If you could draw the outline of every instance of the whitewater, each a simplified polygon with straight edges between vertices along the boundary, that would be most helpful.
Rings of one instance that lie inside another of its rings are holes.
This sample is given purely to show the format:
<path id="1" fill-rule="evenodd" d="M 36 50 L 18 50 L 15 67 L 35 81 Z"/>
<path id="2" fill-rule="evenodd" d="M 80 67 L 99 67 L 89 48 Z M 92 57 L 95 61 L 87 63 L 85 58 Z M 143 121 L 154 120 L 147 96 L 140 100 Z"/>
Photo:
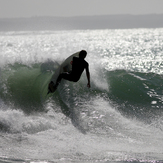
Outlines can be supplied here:
<path id="1" fill-rule="evenodd" d="M 0 162 L 23 163 L 53 163 L 57 162 L 62 163 L 91 163 L 95 162 L 106 163 L 163 163 L 163 72 L 163 28 L 147 29 L 92 30 L 38 31 L 34 31 L 0 32 Z M 89 64 L 91 79 L 91 89 L 87 88 L 87 80 L 85 72 L 82 75 L 80 80 L 76 83 L 63 80 L 55 93 L 47 96 L 47 87 L 51 77 L 57 68 L 57 63 L 61 63 L 70 55 L 83 49 L 87 51 L 87 55 L 86 60 Z"/>

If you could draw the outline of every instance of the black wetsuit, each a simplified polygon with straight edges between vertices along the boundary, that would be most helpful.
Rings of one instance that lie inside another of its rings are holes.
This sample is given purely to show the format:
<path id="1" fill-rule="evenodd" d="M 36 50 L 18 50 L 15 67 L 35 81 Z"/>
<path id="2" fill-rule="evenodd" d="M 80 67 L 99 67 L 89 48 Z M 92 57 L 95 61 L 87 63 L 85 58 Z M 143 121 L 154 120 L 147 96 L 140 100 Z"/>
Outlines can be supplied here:
<path id="1" fill-rule="evenodd" d="M 72 71 L 69 73 L 64 73 L 60 74 L 57 80 L 57 85 L 61 80 L 62 78 L 66 80 L 73 81 L 73 82 L 77 82 L 80 78 L 82 73 L 83 73 L 84 69 L 88 69 L 88 63 L 82 58 L 73 57 L 72 67 Z"/>

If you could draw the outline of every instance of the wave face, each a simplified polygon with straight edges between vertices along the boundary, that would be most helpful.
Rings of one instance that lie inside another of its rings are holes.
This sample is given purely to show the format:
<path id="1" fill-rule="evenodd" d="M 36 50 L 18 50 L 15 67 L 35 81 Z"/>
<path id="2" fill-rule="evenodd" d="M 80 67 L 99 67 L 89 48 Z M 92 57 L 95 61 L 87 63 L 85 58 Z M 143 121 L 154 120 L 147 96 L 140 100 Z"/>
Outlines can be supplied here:
<path id="1" fill-rule="evenodd" d="M 109 98 L 113 101 L 118 104 L 118 108 L 126 115 L 129 115 L 133 117 L 140 118 L 138 119 L 143 120 L 146 118 L 145 122 L 149 121 L 151 117 L 152 119 L 158 116 L 159 116 L 162 111 L 162 95 L 163 85 L 161 84 L 163 81 L 163 76 L 159 74 L 151 73 L 132 72 L 128 72 L 124 70 L 116 70 L 107 73 L 108 75 L 108 79 L 110 87 L 109 93 Z"/>
<path id="2" fill-rule="evenodd" d="M 17 160 L 20 162 L 37 162 L 47 160 L 46 162 L 62 162 L 63 158 L 67 162 L 127 162 L 161 162 L 162 159 L 163 109 L 162 105 L 163 101 L 162 92 L 163 88 L 162 63 L 162 35 L 163 29 L 133 29 L 131 30 L 104 30 L 82 31 L 65 31 L 19 32 L 1 33 L 0 40 L 0 55 L 1 55 L 0 68 L 0 161 L 14 162 Z M 87 89 L 87 79 L 84 72 L 79 82 L 75 83 L 63 80 L 54 94 L 47 95 L 47 87 L 51 77 L 57 67 L 65 58 L 82 49 L 86 49 L 88 53 L 86 60 L 89 61 L 91 77 L 91 88 Z"/>

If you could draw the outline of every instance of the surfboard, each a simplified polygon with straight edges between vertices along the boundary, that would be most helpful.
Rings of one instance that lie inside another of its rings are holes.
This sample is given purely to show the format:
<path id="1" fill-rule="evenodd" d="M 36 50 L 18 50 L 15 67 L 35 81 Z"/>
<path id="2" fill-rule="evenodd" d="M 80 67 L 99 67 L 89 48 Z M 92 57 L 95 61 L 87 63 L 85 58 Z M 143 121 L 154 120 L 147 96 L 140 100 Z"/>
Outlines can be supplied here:
<path id="1" fill-rule="evenodd" d="M 61 73 L 65 72 L 69 72 L 72 71 L 72 65 L 73 57 L 79 57 L 79 52 L 77 52 L 73 54 L 66 59 L 65 60 L 57 69 L 52 76 L 51 80 L 50 81 L 48 87 L 48 94 L 50 93 L 54 93 L 57 88 L 56 83 L 57 79 Z"/>

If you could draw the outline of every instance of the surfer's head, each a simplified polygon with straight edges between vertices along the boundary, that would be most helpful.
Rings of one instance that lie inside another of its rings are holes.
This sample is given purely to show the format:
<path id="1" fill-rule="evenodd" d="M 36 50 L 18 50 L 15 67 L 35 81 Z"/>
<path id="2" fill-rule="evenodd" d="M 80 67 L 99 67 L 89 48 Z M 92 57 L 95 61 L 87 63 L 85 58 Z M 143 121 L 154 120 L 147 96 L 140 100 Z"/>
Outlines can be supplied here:
<path id="1" fill-rule="evenodd" d="M 85 58 L 87 54 L 88 53 L 84 50 L 81 50 L 79 54 L 79 58 Z"/>

